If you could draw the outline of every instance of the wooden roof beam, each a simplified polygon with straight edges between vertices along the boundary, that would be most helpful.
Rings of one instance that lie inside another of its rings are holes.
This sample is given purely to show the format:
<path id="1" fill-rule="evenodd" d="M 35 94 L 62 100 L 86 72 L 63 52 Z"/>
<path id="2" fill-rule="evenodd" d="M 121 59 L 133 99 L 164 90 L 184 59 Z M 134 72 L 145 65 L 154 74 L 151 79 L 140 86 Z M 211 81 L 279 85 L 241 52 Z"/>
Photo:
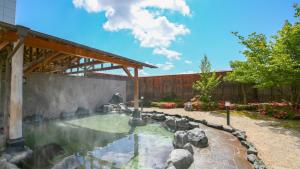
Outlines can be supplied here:
<path id="1" fill-rule="evenodd" d="M 138 68 L 142 68 L 143 66 L 136 63 L 131 62 L 117 58 L 105 55 L 95 51 L 86 49 L 81 47 L 70 44 L 66 44 L 61 42 L 58 42 L 50 41 L 40 37 L 26 36 L 24 40 L 25 45 L 27 45 L 33 47 L 45 49 L 51 49 L 55 51 L 59 51 L 63 53 L 80 57 L 85 58 L 89 58 L 94 59 L 100 61 L 108 62 L 128 67 Z M 18 40 L 18 37 L 17 32 L 8 31 L 10 32 L 4 32 L 0 35 L 0 39 L 1 41 L 14 42 Z"/>
<path id="2" fill-rule="evenodd" d="M 110 67 L 100 68 L 87 70 L 83 70 L 74 72 L 67 72 L 63 74 L 75 74 L 82 73 L 91 72 L 102 71 L 111 70 L 124 68 L 121 66 L 112 66 Z"/>
<path id="3" fill-rule="evenodd" d="M 125 66 L 142 68 L 142 67 L 136 64 L 124 61 L 120 59 L 107 56 L 103 54 L 99 54 L 99 53 L 88 50 L 81 48 L 69 45 L 62 44 L 54 42 L 44 40 L 40 38 L 35 38 L 29 37 L 25 39 L 25 44 L 29 45 L 30 46 L 41 48 L 48 48 L 53 50 L 60 51 L 67 54 L 76 56 L 84 58 L 90 58 L 101 61 L 114 63 L 117 64 Z"/>

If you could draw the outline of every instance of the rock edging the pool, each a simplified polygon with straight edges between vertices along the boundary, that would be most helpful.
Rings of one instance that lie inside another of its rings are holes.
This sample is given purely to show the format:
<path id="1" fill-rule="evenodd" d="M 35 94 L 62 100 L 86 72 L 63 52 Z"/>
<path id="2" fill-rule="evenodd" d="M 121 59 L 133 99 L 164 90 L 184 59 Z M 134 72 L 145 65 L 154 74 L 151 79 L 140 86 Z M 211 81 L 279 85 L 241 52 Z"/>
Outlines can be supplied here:
<path id="1" fill-rule="evenodd" d="M 208 122 L 205 120 L 199 120 L 186 116 L 182 116 L 177 114 L 173 115 L 155 111 L 152 111 L 148 112 L 143 112 L 142 114 L 142 118 L 147 120 L 149 118 L 153 120 L 154 120 L 162 122 L 164 121 L 168 128 L 173 132 L 178 131 L 188 130 L 196 128 L 198 122 L 198 124 L 202 124 L 209 127 L 220 130 L 230 133 L 237 138 L 240 142 L 247 150 L 247 159 L 252 165 L 254 169 L 267 169 L 267 168 L 264 163 L 258 156 L 258 152 L 254 145 L 251 142 L 247 141 L 247 137 L 246 132 L 232 127 L 226 126 L 221 125 Z M 194 154 L 188 150 L 188 148 L 179 147 L 181 152 L 185 152 L 186 156 L 190 156 L 189 153 Z M 170 158 L 167 165 L 167 169 L 178 169 L 173 165 L 169 165 L 170 162 Z M 173 151 L 176 150 L 176 144 Z M 171 152 L 170 157 L 171 159 L 172 154 Z M 186 152 L 184 151 L 188 151 L 188 153 Z"/>

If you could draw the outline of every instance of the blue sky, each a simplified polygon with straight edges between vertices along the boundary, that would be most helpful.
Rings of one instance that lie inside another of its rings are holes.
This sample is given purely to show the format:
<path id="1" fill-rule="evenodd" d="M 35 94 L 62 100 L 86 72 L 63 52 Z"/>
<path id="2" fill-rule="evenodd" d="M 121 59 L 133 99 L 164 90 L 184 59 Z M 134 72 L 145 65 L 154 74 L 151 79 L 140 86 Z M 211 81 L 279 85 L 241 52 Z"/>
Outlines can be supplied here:
<path id="1" fill-rule="evenodd" d="M 188 0 L 184 1 L 180 0 L 122 0 L 35 0 L 18 0 L 17 5 L 16 24 L 23 25 L 35 30 L 90 46 L 137 60 L 158 65 L 159 69 L 146 69 L 140 74 L 147 75 L 176 74 L 181 73 L 198 72 L 201 58 L 204 54 L 207 54 L 214 70 L 229 70 L 229 61 L 234 60 L 242 60 L 245 58 L 239 52 L 244 48 L 238 44 L 237 39 L 231 35 L 231 31 L 237 31 L 244 35 L 254 32 L 263 33 L 267 35 L 271 35 L 281 28 L 286 19 L 293 21 L 293 17 L 294 11 L 292 7 L 293 3 L 300 3 L 300 0 Z"/>

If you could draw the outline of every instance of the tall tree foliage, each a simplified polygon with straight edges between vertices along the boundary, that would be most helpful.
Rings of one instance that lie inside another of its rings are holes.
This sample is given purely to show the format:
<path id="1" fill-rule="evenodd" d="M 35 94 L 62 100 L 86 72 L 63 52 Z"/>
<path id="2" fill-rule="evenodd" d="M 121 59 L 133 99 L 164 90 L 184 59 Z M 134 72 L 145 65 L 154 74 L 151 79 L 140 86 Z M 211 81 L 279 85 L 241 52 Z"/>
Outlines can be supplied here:
<path id="1" fill-rule="evenodd" d="M 193 88 L 198 91 L 200 92 L 200 100 L 204 102 L 209 102 L 212 100 L 211 97 L 213 91 L 220 83 L 220 77 L 217 77 L 216 73 L 215 72 L 211 72 L 211 64 L 209 61 L 207 56 L 205 54 L 201 61 L 200 68 L 200 80 L 196 81 L 193 85 Z"/>
<path id="2" fill-rule="evenodd" d="M 299 20 L 300 13 L 300 9 L 298 5 L 294 5 L 296 21 L 293 24 L 288 21 L 285 22 L 282 28 L 278 31 L 276 35 L 271 37 L 269 41 L 267 37 L 263 34 L 251 33 L 248 37 L 244 37 L 235 32 L 234 35 L 238 38 L 240 42 L 246 49 L 241 53 L 246 57 L 246 61 L 235 61 L 231 62 L 232 72 L 228 74 L 227 80 L 238 82 L 245 84 L 255 84 L 255 87 L 259 88 L 282 87 L 290 87 L 290 102 L 295 105 L 295 104 L 299 103 L 299 90 L 300 86 L 299 82 L 300 78 L 300 24 Z"/>

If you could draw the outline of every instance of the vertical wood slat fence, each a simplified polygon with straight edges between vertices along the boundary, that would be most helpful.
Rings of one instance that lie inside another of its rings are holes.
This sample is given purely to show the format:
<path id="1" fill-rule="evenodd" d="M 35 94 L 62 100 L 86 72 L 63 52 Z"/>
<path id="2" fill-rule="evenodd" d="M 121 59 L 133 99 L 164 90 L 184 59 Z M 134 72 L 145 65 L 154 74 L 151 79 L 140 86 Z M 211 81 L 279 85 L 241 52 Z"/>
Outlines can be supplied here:
<path id="1" fill-rule="evenodd" d="M 153 101 L 158 100 L 164 98 L 178 98 L 187 101 L 194 96 L 198 94 L 197 91 L 193 90 L 192 86 L 194 82 L 200 79 L 200 74 L 180 74 L 178 75 L 150 76 L 146 77 L 139 77 L 139 96 L 144 96 L 146 101 Z M 247 94 L 247 99 L 251 102 L 255 101 L 259 102 L 280 101 L 283 99 L 287 100 L 289 96 L 288 88 L 284 88 L 280 89 L 276 88 L 264 89 L 257 89 L 250 85 L 246 85 L 245 87 Z M 236 83 L 226 82 L 222 81 L 220 85 L 217 87 L 213 93 L 213 98 L 218 101 L 224 100 L 228 100 L 232 102 L 238 103 L 242 103 L 243 99 L 242 88 L 242 84 Z M 122 80 L 127 80 L 126 99 L 127 101 L 133 100 L 133 81 L 127 77 L 114 75 L 96 75 L 105 78 L 110 78 Z M 227 72 L 226 70 L 221 72 L 217 72 L 217 76 L 225 76 Z"/>

